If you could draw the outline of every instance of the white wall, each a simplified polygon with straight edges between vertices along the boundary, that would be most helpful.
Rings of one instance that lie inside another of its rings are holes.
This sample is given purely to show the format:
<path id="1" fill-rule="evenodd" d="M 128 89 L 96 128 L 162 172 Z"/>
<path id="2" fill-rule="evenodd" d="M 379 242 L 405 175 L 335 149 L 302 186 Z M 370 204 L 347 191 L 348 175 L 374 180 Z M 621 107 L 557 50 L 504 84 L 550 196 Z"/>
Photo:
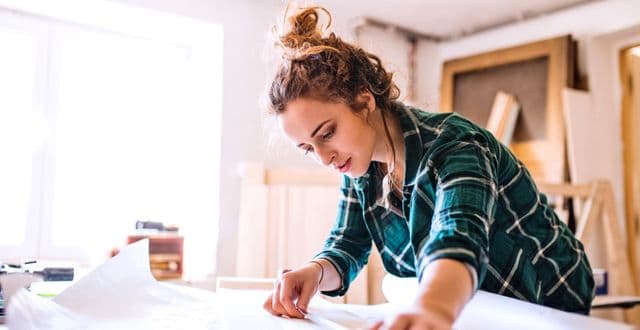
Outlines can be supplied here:
<path id="1" fill-rule="evenodd" d="M 386 70 L 394 73 L 393 79 L 401 91 L 400 100 L 404 100 L 407 98 L 409 73 L 409 60 L 408 56 L 410 49 L 410 44 L 402 35 L 392 30 L 388 30 L 376 27 L 364 27 L 361 31 L 358 37 L 358 44 L 369 52 L 379 56 Z"/>
<path id="2" fill-rule="evenodd" d="M 439 89 L 440 84 L 439 79 L 434 79 L 434 77 L 440 77 L 441 67 L 439 44 L 429 41 L 418 41 L 417 57 L 416 70 L 416 86 L 415 90 L 416 94 L 415 104 L 422 109 L 428 111 L 437 112 L 439 107 L 438 102 L 440 90 Z"/>

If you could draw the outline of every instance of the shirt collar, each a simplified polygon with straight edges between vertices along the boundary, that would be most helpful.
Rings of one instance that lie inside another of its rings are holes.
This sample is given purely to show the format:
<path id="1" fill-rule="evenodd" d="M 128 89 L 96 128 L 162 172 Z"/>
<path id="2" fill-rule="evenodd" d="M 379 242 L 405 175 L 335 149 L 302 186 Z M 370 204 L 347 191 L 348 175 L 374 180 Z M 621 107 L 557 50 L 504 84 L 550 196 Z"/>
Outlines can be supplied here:
<path id="1" fill-rule="evenodd" d="M 419 120 L 416 113 L 420 110 L 395 102 L 392 107 L 392 112 L 398 117 L 403 135 L 405 151 L 404 153 L 405 157 L 404 188 L 406 194 L 406 188 L 411 188 L 414 184 L 423 154 L 423 146 L 422 135 L 419 126 Z"/>

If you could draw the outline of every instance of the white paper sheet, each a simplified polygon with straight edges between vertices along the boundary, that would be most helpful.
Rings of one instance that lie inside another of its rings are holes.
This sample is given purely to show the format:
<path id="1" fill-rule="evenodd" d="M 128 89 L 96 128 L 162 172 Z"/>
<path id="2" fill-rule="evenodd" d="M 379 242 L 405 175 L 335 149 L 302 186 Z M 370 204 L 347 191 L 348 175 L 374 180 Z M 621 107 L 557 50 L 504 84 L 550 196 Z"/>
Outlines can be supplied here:
<path id="1" fill-rule="evenodd" d="M 223 310 L 225 324 L 228 329 L 256 329 L 273 330 L 306 329 L 311 330 L 328 329 L 332 330 L 365 329 L 374 323 L 368 319 L 345 309 L 345 305 L 331 303 L 318 297 L 314 297 L 310 303 L 306 319 L 292 319 L 274 316 L 268 313 L 262 308 L 262 304 L 269 294 L 269 291 L 249 290 L 220 290 L 218 294 Z M 375 308 L 367 308 L 369 312 L 374 312 Z"/>
<path id="2" fill-rule="evenodd" d="M 454 324 L 454 329 L 492 330 L 503 329 L 574 329 L 578 330 L 593 329 L 625 330 L 634 329 L 629 325 L 567 312 L 483 291 L 477 291 L 465 307 Z M 387 274 L 383 280 L 382 290 L 387 300 L 395 306 L 405 306 L 413 300 L 413 296 L 419 289 L 417 278 L 400 278 Z"/>
<path id="3" fill-rule="evenodd" d="M 223 328 L 215 295 L 211 294 L 211 300 L 196 296 L 160 283 L 154 279 L 149 269 L 148 240 L 142 240 L 126 247 L 116 256 L 97 268 L 51 300 L 37 296 L 25 290 L 18 291 L 7 310 L 7 323 L 10 329 L 182 329 L 219 329 Z"/>

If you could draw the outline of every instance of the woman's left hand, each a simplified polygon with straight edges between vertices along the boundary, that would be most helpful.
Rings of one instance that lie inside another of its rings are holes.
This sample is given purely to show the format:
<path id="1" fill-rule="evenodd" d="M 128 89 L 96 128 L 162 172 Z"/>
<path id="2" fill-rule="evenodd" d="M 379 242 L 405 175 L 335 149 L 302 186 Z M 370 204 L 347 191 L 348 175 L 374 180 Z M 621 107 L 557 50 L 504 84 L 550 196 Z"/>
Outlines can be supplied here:
<path id="1" fill-rule="evenodd" d="M 393 317 L 384 321 L 377 322 L 371 329 L 376 330 L 430 330 L 451 329 L 453 324 L 453 317 L 435 308 L 414 306 L 397 314 Z"/>
<path id="2" fill-rule="evenodd" d="M 472 294 L 472 276 L 466 266 L 461 262 L 450 259 L 438 259 L 428 264 L 424 270 L 420 289 L 411 307 L 395 315 L 389 319 L 376 323 L 372 329 L 377 330 L 394 330 L 451 329 L 455 320 Z"/>

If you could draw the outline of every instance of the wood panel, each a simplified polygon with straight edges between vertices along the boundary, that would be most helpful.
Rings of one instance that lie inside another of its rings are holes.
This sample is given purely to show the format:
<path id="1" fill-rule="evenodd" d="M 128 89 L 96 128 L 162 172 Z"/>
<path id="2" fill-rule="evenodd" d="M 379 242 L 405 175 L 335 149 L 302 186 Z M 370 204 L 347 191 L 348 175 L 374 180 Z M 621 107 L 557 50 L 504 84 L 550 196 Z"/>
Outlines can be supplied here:
<path id="1" fill-rule="evenodd" d="M 340 176 L 330 171 L 311 169 L 280 169 L 267 170 L 260 164 L 248 164 L 244 166 L 242 190 L 236 276 L 255 278 L 276 278 L 280 270 L 287 268 L 296 268 L 308 262 L 322 247 L 332 227 L 336 217 L 339 195 Z M 336 302 L 360 304 L 378 303 L 385 302 L 381 292 L 382 268 L 378 253 L 372 252 L 369 261 L 369 266 L 365 266 L 344 297 L 329 300 Z M 372 272 L 368 272 L 372 265 L 376 267 Z"/>
<path id="2" fill-rule="evenodd" d="M 622 90 L 621 121 L 621 126 L 623 144 L 624 188 L 626 236 L 628 243 L 629 254 L 633 262 L 632 265 L 637 288 L 640 288 L 640 250 L 640 205 L 640 117 L 640 51 L 637 56 L 632 53 L 633 47 L 628 47 L 620 51 L 620 74 Z M 636 49 L 640 48 L 637 44 Z"/>

